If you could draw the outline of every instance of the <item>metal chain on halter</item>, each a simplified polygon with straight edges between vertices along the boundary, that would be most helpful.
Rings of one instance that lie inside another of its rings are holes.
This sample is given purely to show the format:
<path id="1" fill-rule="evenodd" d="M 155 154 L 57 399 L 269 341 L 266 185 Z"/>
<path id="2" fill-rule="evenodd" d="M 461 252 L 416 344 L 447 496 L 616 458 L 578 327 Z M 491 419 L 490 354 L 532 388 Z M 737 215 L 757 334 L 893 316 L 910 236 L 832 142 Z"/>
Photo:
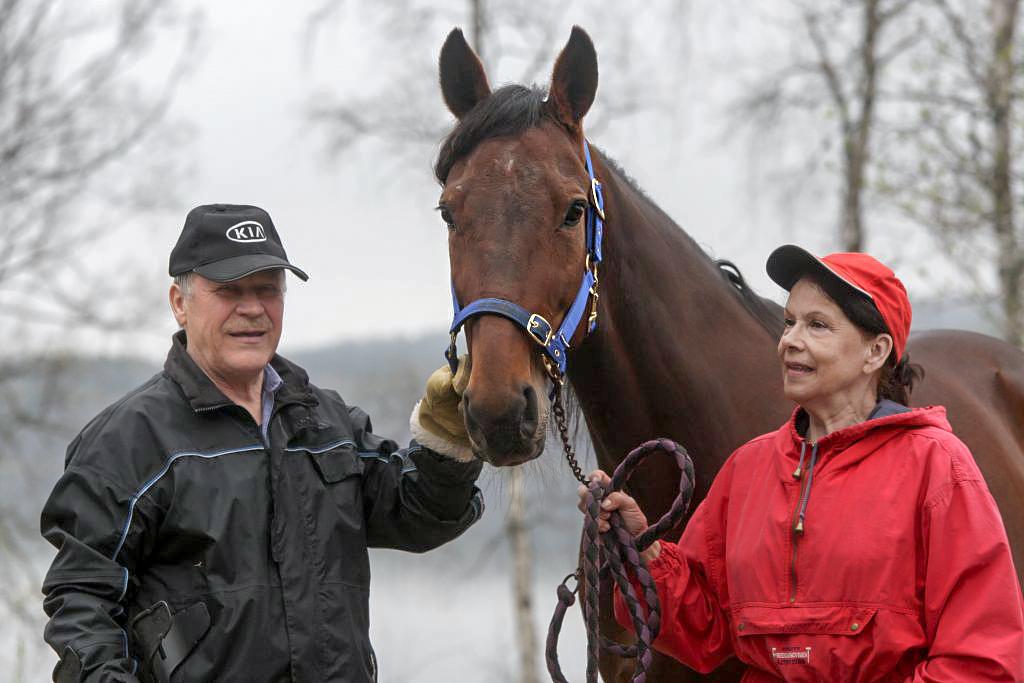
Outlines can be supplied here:
<path id="1" fill-rule="evenodd" d="M 583 609 L 588 642 L 587 683 L 597 683 L 598 646 L 621 657 L 637 658 L 632 683 L 646 683 L 647 672 L 652 662 L 651 646 L 660 631 L 660 607 L 655 584 L 640 553 L 681 521 L 687 510 L 693 493 L 694 471 L 691 459 L 684 448 L 669 439 L 658 439 L 645 442 L 631 452 L 617 467 L 606 490 L 596 481 L 587 482 L 588 492 L 585 498 L 584 545 L 581 563 L 576 572 L 568 576 L 557 589 L 558 603 L 549 626 L 545 654 L 548 671 L 554 683 L 568 683 L 561 670 L 557 653 L 558 639 L 566 611 L 574 604 L 582 575 L 585 591 Z M 674 456 L 681 471 L 679 491 L 670 509 L 662 518 L 635 537 L 626 528 L 618 511 L 613 511 L 610 517 L 610 530 L 602 534 L 597 533 L 601 502 L 608 493 L 621 490 L 632 472 L 641 461 L 656 451 L 663 451 Z M 623 646 L 599 635 L 599 595 L 600 575 L 609 571 L 621 591 L 631 616 L 638 643 L 633 646 Z M 576 463 L 570 444 L 565 436 L 566 451 L 571 467 Z M 631 572 L 642 590 L 642 596 L 638 597 L 630 578 Z M 566 584 L 571 578 L 576 578 L 576 588 L 570 590 Z"/>
<path id="2" fill-rule="evenodd" d="M 575 478 L 582 484 L 587 485 L 588 483 L 578 462 L 575 457 L 569 434 L 567 419 L 563 403 L 563 380 L 556 375 L 552 380 L 554 384 L 554 398 L 552 404 L 552 411 L 563 447 L 566 460 Z"/>

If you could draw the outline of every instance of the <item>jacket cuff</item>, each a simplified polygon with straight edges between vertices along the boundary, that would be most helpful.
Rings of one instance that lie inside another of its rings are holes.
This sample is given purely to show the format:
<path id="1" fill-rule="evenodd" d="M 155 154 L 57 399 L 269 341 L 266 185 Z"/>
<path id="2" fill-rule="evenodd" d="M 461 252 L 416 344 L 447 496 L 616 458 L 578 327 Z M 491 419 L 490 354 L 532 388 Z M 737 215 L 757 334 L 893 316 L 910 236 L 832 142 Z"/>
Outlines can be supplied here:
<path id="1" fill-rule="evenodd" d="M 661 550 L 658 556 L 647 565 L 649 571 L 656 585 L 667 575 L 674 575 L 679 572 L 682 561 L 677 543 L 660 540 Z M 632 618 L 625 600 L 618 585 L 614 584 L 613 596 L 614 614 L 617 622 L 631 633 L 635 632 Z M 631 571 L 629 573 L 630 581 L 636 594 L 641 596 L 642 588 Z"/>
<path id="2" fill-rule="evenodd" d="M 476 481 L 482 470 L 483 462 L 475 457 L 470 461 L 457 460 L 437 451 L 426 444 L 414 438 L 408 451 L 408 456 L 416 466 L 419 471 L 431 479 L 450 485 L 469 485 Z"/>

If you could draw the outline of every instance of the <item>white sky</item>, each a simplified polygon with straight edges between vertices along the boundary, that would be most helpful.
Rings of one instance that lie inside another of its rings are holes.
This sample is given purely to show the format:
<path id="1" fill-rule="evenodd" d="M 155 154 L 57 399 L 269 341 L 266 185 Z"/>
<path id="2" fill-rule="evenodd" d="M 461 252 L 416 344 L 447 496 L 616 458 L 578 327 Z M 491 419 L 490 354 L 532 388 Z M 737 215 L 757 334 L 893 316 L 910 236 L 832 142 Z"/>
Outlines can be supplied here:
<path id="1" fill-rule="evenodd" d="M 177 210 L 156 217 L 127 217 L 115 243 L 131 253 L 134 266 L 152 277 L 152 307 L 165 307 L 166 262 L 186 212 L 196 204 L 217 202 L 258 204 L 270 211 L 292 261 L 312 275 L 308 283 L 291 280 L 282 350 L 321 345 L 340 339 L 414 333 L 445 328 L 450 316 L 446 233 L 433 209 L 438 193 L 430 169 L 436 147 L 425 147 L 415 156 L 398 161 L 377 144 L 363 144 L 331 165 L 325 161 L 322 138 L 303 115 L 312 93 L 327 91 L 356 96 L 388 85 L 390 75 L 369 69 L 375 59 L 397 59 L 382 27 L 364 24 L 362 15 L 348 4 L 310 50 L 303 50 L 309 8 L 284 0 L 203 2 L 206 23 L 204 44 L 192 74 L 180 87 L 170 116 L 188 120 L 196 131 L 191 148 L 195 170 L 182 190 Z M 611 122 L 592 140 L 617 159 L 655 201 L 713 255 L 734 260 L 758 291 L 780 298 L 762 270 L 767 253 L 780 243 L 794 241 L 819 252 L 833 251 L 833 185 L 798 218 L 779 209 L 773 186 L 765 183 L 759 163 L 752 162 L 744 142 L 724 139 L 723 108 L 738 86 L 723 65 L 723 54 L 742 54 L 753 38 L 764 39 L 768 29 L 746 17 L 746 24 L 735 23 L 745 13 L 709 12 L 704 8 L 666 34 L 671 57 L 652 74 L 638 57 L 630 64 L 602 63 L 602 85 L 653 80 L 651 88 L 676 87 L 675 110 L 663 115 L 634 116 Z M 162 324 L 107 345 L 107 350 L 162 357 L 174 325 L 168 313 Z M 568 16 L 557 42 L 549 47 L 553 58 L 575 21 L 591 31 L 601 63 L 602 45 L 611 46 L 620 38 L 618 26 L 589 26 L 586 16 Z M 434 60 L 448 27 L 425 37 L 423 53 L 407 57 Z M 494 86 L 508 79 L 502 73 L 489 75 Z M 601 109 L 601 87 L 592 113 Z M 456 22 L 463 3 L 453 3 Z"/>

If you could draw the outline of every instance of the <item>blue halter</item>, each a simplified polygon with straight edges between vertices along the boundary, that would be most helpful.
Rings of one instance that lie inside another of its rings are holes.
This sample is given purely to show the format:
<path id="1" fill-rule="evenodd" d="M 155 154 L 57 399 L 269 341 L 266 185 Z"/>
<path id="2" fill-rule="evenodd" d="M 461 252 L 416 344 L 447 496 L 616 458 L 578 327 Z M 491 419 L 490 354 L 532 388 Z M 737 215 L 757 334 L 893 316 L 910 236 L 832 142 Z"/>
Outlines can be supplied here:
<path id="1" fill-rule="evenodd" d="M 557 330 L 540 314 L 532 313 L 516 303 L 498 298 L 484 298 L 473 301 L 464 308 L 460 306 L 452 282 L 452 294 L 454 317 L 450 329 L 451 343 L 445 354 L 453 375 L 459 367 L 456 345 L 458 333 L 470 318 L 481 315 L 490 314 L 502 316 L 516 323 L 542 348 L 545 367 L 554 382 L 560 383 L 566 372 L 569 342 L 584 316 L 588 300 L 593 297 L 588 321 L 587 335 L 597 326 L 598 278 L 598 267 L 602 259 L 603 224 L 605 219 L 602 186 L 595 176 L 588 143 L 584 138 L 583 145 L 586 169 L 590 178 L 590 193 L 586 215 L 586 238 L 587 256 L 582 281 L 574 300 Z"/>

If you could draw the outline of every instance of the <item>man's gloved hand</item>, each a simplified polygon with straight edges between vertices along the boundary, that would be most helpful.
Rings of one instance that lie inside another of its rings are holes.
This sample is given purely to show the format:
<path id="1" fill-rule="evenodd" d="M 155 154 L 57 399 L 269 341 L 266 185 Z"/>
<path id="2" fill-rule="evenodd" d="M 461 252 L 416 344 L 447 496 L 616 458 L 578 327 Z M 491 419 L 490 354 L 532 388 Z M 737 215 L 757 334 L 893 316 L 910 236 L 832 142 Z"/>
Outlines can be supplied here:
<path id="1" fill-rule="evenodd" d="M 453 378 L 448 364 L 437 370 L 428 378 L 424 396 L 415 406 L 410 417 L 410 427 L 413 438 L 422 445 L 436 452 L 456 460 L 468 462 L 475 459 L 465 426 L 461 405 L 461 396 L 468 385 L 471 369 L 471 358 L 464 354 L 459 360 L 458 370 Z"/>

